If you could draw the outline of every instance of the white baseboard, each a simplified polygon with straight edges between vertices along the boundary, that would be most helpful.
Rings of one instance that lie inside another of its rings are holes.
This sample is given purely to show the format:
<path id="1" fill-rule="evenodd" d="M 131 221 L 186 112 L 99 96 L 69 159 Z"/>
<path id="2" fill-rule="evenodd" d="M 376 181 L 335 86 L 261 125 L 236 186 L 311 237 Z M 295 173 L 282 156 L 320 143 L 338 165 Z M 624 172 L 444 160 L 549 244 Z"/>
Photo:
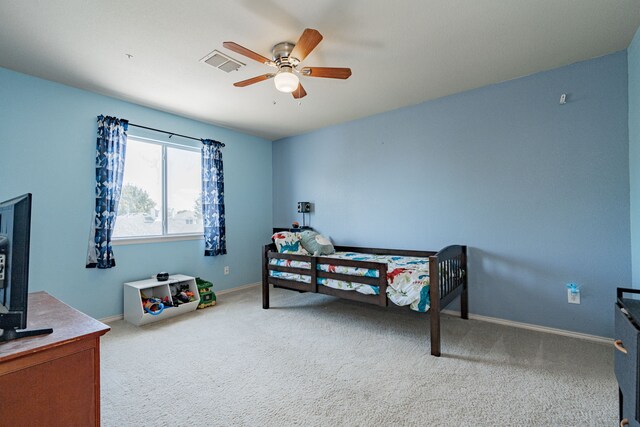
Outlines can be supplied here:
<path id="1" fill-rule="evenodd" d="M 581 333 L 560 329 L 519 322 L 497 318 L 469 313 L 469 319 L 483 321 L 513 327 L 558 335 L 576 338 L 599 343 L 613 345 L 613 339 L 599 336 Z M 459 317 L 461 312 L 453 310 L 442 310 L 442 313 Z"/>
<path id="2" fill-rule="evenodd" d="M 581 339 L 604 344 L 613 345 L 613 339 L 605 337 L 548 327 L 520 322 L 513 321 L 470 313 L 468 318 L 475 320 L 483 321 L 518 328 L 553 334 Z M 260 281 L 255 283 L 249 284 L 221 291 L 215 293 L 218 295 L 242 290 L 262 285 Z M 459 311 L 451 310 L 442 310 L 442 313 L 455 316 L 459 316 L 460 315 Z"/>
<path id="3" fill-rule="evenodd" d="M 252 283 L 232 288 L 219 291 L 215 291 L 216 296 L 221 295 L 227 294 L 238 291 L 243 290 L 261 285 L 261 282 Z M 121 320 L 124 318 L 123 314 L 119 314 L 117 315 L 109 316 L 98 320 L 101 322 L 107 324 Z"/>
<path id="4" fill-rule="evenodd" d="M 261 285 L 261 282 L 254 282 L 256 283 L 252 283 L 232 288 L 219 291 L 215 291 L 216 295 L 222 295 L 238 291 L 243 290 Z"/>
<path id="5" fill-rule="evenodd" d="M 118 321 L 124 319 L 123 314 L 117 314 L 119 315 L 115 315 L 99 319 L 100 322 L 107 324 Z"/>

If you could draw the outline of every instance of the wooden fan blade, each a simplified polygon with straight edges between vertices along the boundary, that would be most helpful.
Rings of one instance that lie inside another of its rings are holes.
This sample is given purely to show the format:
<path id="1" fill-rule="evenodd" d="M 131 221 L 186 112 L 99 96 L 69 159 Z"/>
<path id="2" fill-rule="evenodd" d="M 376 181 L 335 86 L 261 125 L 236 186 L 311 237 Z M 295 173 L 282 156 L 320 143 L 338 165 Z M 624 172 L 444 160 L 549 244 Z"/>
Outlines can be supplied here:
<path id="1" fill-rule="evenodd" d="M 274 74 L 263 74 L 265 75 L 258 76 L 245 80 L 234 83 L 234 86 L 239 87 L 243 87 L 263 81 L 274 77 L 276 75 Z"/>
<path id="2" fill-rule="evenodd" d="M 261 63 L 267 64 L 271 63 L 271 60 L 242 46 L 234 42 L 228 41 L 223 43 L 223 47 L 242 55 L 252 59 Z"/>
<path id="3" fill-rule="evenodd" d="M 306 28 L 303 33 L 299 39 L 290 55 L 292 57 L 296 58 L 302 62 L 315 47 L 319 44 L 323 37 L 317 30 Z"/>
<path id="4" fill-rule="evenodd" d="M 306 67 L 301 70 L 302 75 L 313 77 L 329 78 L 342 79 L 348 79 L 351 75 L 351 68 L 342 68 L 320 67 Z"/>
<path id="5" fill-rule="evenodd" d="M 292 92 L 292 96 L 296 99 L 299 99 L 305 97 L 307 94 L 305 90 L 301 84 L 299 82 L 299 84 L 296 90 Z"/>

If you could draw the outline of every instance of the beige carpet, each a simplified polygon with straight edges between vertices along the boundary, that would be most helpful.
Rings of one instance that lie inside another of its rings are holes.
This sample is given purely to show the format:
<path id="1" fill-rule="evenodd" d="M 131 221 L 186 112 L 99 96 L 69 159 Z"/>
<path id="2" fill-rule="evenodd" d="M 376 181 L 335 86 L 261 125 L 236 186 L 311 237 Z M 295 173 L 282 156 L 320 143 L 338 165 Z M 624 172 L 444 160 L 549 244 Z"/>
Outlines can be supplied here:
<path id="1" fill-rule="evenodd" d="M 614 426 L 617 419 L 617 388 L 613 372 L 613 348 L 601 344 L 448 316 L 443 316 L 443 357 L 436 358 L 429 355 L 428 315 L 380 308 L 319 295 L 280 290 L 272 291 L 272 309 L 263 311 L 258 287 L 223 295 L 218 306 L 140 328 L 119 320 L 102 340 L 102 421 L 104 426 L 192 426 L 337 425 L 360 426 L 381 425 L 468 426 Z"/>

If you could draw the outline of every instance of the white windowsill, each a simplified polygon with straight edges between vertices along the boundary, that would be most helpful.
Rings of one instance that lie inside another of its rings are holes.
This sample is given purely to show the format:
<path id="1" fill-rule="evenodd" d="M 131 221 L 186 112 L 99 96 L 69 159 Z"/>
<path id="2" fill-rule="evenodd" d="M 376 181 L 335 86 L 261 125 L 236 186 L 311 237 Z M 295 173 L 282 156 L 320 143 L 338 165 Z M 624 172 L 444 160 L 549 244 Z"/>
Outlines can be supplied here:
<path id="1" fill-rule="evenodd" d="M 151 236 L 142 237 L 120 238 L 116 238 L 112 239 L 112 245 L 115 246 L 137 244 L 159 243 L 194 240 L 204 240 L 204 236 L 201 234 L 184 234 L 180 235 Z"/>

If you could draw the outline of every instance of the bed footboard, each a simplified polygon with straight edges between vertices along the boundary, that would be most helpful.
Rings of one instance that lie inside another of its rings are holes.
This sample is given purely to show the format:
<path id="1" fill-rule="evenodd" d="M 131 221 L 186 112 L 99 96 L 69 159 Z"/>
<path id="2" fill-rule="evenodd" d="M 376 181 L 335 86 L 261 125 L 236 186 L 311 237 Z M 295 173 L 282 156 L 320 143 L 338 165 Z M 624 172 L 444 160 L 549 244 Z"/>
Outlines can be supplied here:
<path id="1" fill-rule="evenodd" d="M 462 319 L 468 319 L 468 296 L 467 273 L 467 246 L 453 245 L 445 248 L 436 254 L 429 257 L 430 279 L 430 309 L 431 317 L 430 321 L 431 333 L 431 355 L 440 356 L 440 311 L 454 299 L 459 296 L 461 297 L 461 315 Z"/>

